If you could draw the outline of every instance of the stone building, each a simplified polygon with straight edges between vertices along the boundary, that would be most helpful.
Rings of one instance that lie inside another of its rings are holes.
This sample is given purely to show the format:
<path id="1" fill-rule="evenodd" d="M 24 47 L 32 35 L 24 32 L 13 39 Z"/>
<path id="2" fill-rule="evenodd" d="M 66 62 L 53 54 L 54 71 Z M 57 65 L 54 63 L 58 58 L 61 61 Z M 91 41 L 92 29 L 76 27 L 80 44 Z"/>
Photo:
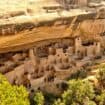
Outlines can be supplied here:
<path id="1" fill-rule="evenodd" d="M 80 59 L 81 55 L 83 57 L 90 57 L 91 58 L 96 57 L 101 55 L 101 43 L 99 42 L 94 42 L 93 44 L 87 45 L 86 46 L 82 45 L 82 41 L 80 37 L 76 37 L 78 38 L 75 38 L 75 43 L 74 47 L 75 51 L 75 55 L 79 57 Z"/>
<path id="2" fill-rule="evenodd" d="M 71 46 L 67 48 L 66 52 L 71 56 L 74 54 L 74 50 L 73 46 Z"/>
<path id="3" fill-rule="evenodd" d="M 92 58 L 94 55 L 94 45 L 89 45 L 91 46 L 86 46 L 86 56 Z"/>
<path id="4" fill-rule="evenodd" d="M 95 54 L 96 56 L 100 56 L 101 54 L 101 43 L 100 42 L 96 42 L 95 45 Z"/>
<path id="5" fill-rule="evenodd" d="M 75 54 L 76 56 L 80 55 L 80 54 L 82 51 L 82 42 L 80 37 L 76 37 L 78 38 L 75 38 L 75 43 L 74 41 L 75 45 L 74 46 L 75 50 Z"/>

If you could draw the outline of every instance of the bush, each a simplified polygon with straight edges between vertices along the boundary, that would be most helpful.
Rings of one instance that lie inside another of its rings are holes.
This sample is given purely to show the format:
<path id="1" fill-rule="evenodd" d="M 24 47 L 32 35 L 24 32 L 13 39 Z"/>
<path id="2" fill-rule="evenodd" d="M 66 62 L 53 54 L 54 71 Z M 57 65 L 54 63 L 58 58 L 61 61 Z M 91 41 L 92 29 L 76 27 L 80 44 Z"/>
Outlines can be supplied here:
<path id="1" fill-rule="evenodd" d="M 105 89 L 105 65 L 99 68 L 99 72 L 97 76 L 98 81 L 99 83 L 99 87 L 100 85 L 101 89 Z"/>
<path id="2" fill-rule="evenodd" d="M 41 93 L 43 92 L 36 92 L 34 98 L 34 102 L 35 104 L 33 105 L 44 105 L 44 100 L 45 102 L 43 94 Z"/>
<path id="3" fill-rule="evenodd" d="M 94 95 L 94 90 L 92 85 L 87 81 L 77 80 L 73 80 L 69 81 L 69 87 L 67 91 L 65 91 L 63 95 L 62 94 L 63 100 L 66 104 L 66 105 L 73 104 L 75 102 L 83 104 L 83 100 L 86 100 L 84 99 L 89 98 L 89 100 L 92 100 L 93 99 L 95 94 Z"/>
<path id="4" fill-rule="evenodd" d="M 99 104 L 97 105 L 104 105 L 105 103 L 105 90 L 103 90 L 100 95 L 99 94 L 96 98 L 96 102 Z"/>
<path id="5" fill-rule="evenodd" d="M 59 97 L 53 94 L 47 93 L 44 94 L 45 98 L 45 103 L 46 101 L 45 105 L 46 105 L 46 103 L 49 105 L 50 104 L 51 105 L 55 102 L 54 101 Z"/>
<path id="6" fill-rule="evenodd" d="M 28 93 L 25 88 L 26 87 L 21 86 L 19 87 L 10 85 L 8 81 L 7 81 L 5 77 L 0 74 L 0 105 L 30 105 L 28 98 Z"/>
<path id="7" fill-rule="evenodd" d="M 81 69 L 79 70 L 75 73 L 71 75 L 70 79 L 81 79 L 86 78 L 88 73 L 87 70 Z"/>
<path id="8" fill-rule="evenodd" d="M 54 101 L 54 105 L 59 105 L 57 104 L 62 105 L 85 105 L 86 102 L 86 105 L 96 105 L 94 101 L 91 101 L 94 99 L 95 95 L 94 88 L 93 90 L 93 85 L 87 81 L 77 80 L 70 80 L 68 84 L 69 86 L 67 90 L 68 91 L 66 91 L 63 93 L 61 98 L 55 102 Z"/>
<path id="9" fill-rule="evenodd" d="M 55 101 L 53 105 L 67 105 L 60 99 L 59 99 Z"/>

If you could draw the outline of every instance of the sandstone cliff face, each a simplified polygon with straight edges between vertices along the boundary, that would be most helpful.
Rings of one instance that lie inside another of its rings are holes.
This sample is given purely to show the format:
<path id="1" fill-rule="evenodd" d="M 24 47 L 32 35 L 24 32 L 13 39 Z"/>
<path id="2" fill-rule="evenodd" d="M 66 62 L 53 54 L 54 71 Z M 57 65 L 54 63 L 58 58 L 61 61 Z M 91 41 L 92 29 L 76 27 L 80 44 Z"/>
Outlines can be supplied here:
<path id="1" fill-rule="evenodd" d="M 105 31 L 105 19 L 99 19 L 97 20 L 90 20 L 84 21 L 81 25 L 81 29 L 85 30 L 83 31 L 86 32 L 89 34 L 99 34 Z"/>
<path id="2" fill-rule="evenodd" d="M 82 36 L 81 37 L 84 42 L 90 40 L 100 40 L 102 39 L 100 35 L 104 34 L 105 30 L 105 16 L 98 15 L 97 10 L 95 9 L 89 9 L 91 8 L 85 9 L 78 8 L 76 9 L 70 9 L 69 11 L 63 10 L 62 11 L 58 13 L 57 11 L 51 11 L 48 13 L 47 14 L 43 8 L 43 6 L 46 6 L 46 3 L 52 6 L 57 5 L 56 0 L 31 0 L 28 1 L 26 0 L 20 4 L 20 0 L 14 0 L 13 2 L 6 0 L 5 0 L 1 3 L 0 1 L 0 5 L 3 4 L 1 5 L 5 4 L 6 8 L 1 7 L 3 6 L 0 7 L 4 12 L 0 11 L 0 36 L 0 52 L 6 52 L 16 50 L 20 50 L 24 48 L 27 49 L 30 47 L 32 47 L 38 43 L 38 44 L 43 42 L 42 41 L 50 42 L 48 41 L 51 40 L 58 40 L 64 38 L 70 38 L 78 36 Z M 9 8 L 10 6 L 10 10 L 6 10 L 7 6 Z M 18 6 L 15 7 L 15 4 L 16 5 Z M 24 6 L 21 5 L 25 4 L 24 5 Z M 1 15 L 2 13 L 3 17 Z"/>
<path id="3" fill-rule="evenodd" d="M 104 35 L 105 29 L 105 19 L 99 19 L 95 20 L 87 20 L 81 23 L 80 24 L 79 28 L 76 30 L 77 32 L 78 33 L 74 32 L 75 34 L 79 34 L 82 38 L 87 39 L 89 38 L 89 40 L 93 39 L 98 40 L 100 40 L 100 37 L 103 33 Z"/>
<path id="4" fill-rule="evenodd" d="M 54 25 L 48 26 L 43 26 L 35 28 L 31 30 L 25 30 L 15 35 L 2 37 L 0 39 L 0 52 L 4 52 L 16 50 L 20 50 L 24 48 L 29 48 L 35 45 L 38 45 L 38 43 L 42 43 L 42 41 L 46 41 L 47 43 L 51 40 L 55 40 L 55 41 L 59 39 L 66 38 L 70 38 L 78 36 L 82 36 L 81 37 L 83 41 L 83 42 L 97 40 L 101 40 L 104 38 L 100 35 L 103 35 L 104 37 L 105 31 L 105 19 L 98 19 L 96 20 L 86 20 L 77 24 L 77 26 L 73 26 L 70 24 L 62 24 L 62 21 L 58 21 L 53 24 Z M 74 28 L 75 27 L 77 28 Z"/>

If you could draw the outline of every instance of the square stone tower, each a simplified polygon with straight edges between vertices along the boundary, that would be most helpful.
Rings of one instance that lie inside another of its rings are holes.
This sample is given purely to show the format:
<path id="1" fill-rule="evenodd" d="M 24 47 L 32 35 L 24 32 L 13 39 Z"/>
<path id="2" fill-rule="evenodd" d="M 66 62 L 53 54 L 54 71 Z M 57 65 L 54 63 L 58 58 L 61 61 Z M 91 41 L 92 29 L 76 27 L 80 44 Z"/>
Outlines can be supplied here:
<path id="1" fill-rule="evenodd" d="M 80 52 L 81 54 L 82 46 L 82 41 L 80 37 L 76 37 L 78 38 L 75 38 L 75 53 L 77 56 Z"/>

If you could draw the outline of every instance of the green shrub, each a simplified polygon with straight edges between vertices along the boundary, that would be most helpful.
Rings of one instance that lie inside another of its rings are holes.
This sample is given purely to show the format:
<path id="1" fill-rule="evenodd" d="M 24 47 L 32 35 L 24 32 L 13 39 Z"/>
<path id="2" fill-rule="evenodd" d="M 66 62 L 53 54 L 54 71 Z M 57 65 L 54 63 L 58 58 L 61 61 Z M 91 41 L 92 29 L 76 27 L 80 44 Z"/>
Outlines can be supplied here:
<path id="1" fill-rule="evenodd" d="M 84 105 L 98 105 L 93 101 L 89 101 Z"/>
<path id="2" fill-rule="evenodd" d="M 45 93 L 44 96 L 45 98 L 45 102 L 50 104 L 51 105 L 55 102 L 54 101 L 59 97 L 53 94 L 47 93 Z"/>
<path id="3" fill-rule="evenodd" d="M 56 100 L 55 101 L 53 105 L 67 105 L 60 99 Z"/>
<path id="4" fill-rule="evenodd" d="M 25 88 L 26 87 L 20 86 L 21 87 L 15 86 L 10 85 L 8 81 L 7 81 L 5 77 L 0 74 L 0 105 L 30 105 L 28 98 L 28 93 Z"/>
<path id="5" fill-rule="evenodd" d="M 44 100 L 45 102 L 43 94 L 41 93 L 43 92 L 36 92 L 34 98 L 34 102 L 35 104 L 33 105 L 44 105 Z"/>
<path id="6" fill-rule="evenodd" d="M 99 72 L 97 76 L 98 81 L 99 83 L 99 87 L 100 85 L 101 89 L 105 89 L 105 64 L 103 67 L 102 65 L 99 69 Z"/>
<path id="7" fill-rule="evenodd" d="M 88 73 L 87 70 L 81 69 L 79 70 L 75 73 L 70 76 L 70 79 L 81 79 L 86 78 Z"/>
<path id="8" fill-rule="evenodd" d="M 95 96 L 95 94 L 94 89 L 92 84 L 87 81 L 77 80 L 70 80 L 68 84 L 69 85 L 67 91 L 65 91 L 62 95 L 62 97 L 58 100 L 54 102 L 54 105 L 85 105 L 85 101 L 86 103 L 86 105 L 96 105 L 94 101 L 93 100 Z"/>
<path id="9" fill-rule="evenodd" d="M 94 91 L 93 87 L 88 81 L 76 80 L 73 80 L 69 81 L 69 87 L 67 91 L 65 91 L 63 95 L 62 95 L 64 103 L 66 103 L 66 105 L 69 105 L 74 103 L 75 102 L 83 104 L 83 100 L 87 98 L 89 98 L 89 100 L 92 100 L 94 97 Z"/>
<path id="10" fill-rule="evenodd" d="M 100 95 L 99 94 L 96 98 L 96 102 L 99 104 L 97 105 L 105 105 L 105 90 L 103 90 Z"/>

